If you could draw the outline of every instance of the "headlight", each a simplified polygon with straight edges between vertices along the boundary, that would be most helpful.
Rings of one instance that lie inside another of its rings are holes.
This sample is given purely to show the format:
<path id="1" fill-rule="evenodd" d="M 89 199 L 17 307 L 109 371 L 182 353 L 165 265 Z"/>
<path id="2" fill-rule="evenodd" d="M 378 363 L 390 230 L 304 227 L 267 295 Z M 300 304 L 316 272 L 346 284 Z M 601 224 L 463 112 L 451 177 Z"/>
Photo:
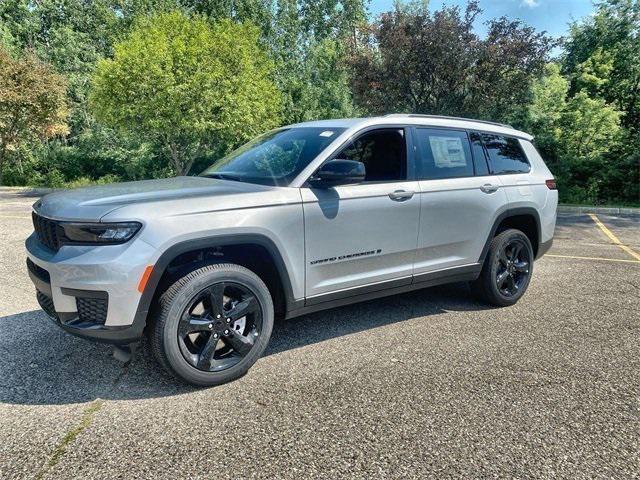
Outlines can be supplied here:
<path id="1" fill-rule="evenodd" d="M 122 223 L 61 223 L 65 238 L 62 243 L 69 244 L 119 244 L 124 243 L 131 239 L 140 229 L 142 225 L 137 222 L 124 222 Z"/>

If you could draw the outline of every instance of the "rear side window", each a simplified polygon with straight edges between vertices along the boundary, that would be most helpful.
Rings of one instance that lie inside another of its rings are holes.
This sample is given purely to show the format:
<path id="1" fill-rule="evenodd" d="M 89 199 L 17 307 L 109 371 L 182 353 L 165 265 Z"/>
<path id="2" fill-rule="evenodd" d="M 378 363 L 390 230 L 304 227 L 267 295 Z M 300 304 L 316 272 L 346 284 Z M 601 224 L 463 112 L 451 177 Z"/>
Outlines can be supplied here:
<path id="1" fill-rule="evenodd" d="M 490 159 L 493 172 L 495 174 L 526 173 L 530 171 L 530 165 L 520 145 L 519 141 L 515 138 L 492 134 L 483 133 L 482 137 Z"/>
<path id="2" fill-rule="evenodd" d="M 419 162 L 419 174 L 421 179 L 439 179 L 474 176 L 473 161 L 467 133 L 463 131 L 443 129 L 435 129 L 417 128 L 416 132 L 420 155 Z"/>

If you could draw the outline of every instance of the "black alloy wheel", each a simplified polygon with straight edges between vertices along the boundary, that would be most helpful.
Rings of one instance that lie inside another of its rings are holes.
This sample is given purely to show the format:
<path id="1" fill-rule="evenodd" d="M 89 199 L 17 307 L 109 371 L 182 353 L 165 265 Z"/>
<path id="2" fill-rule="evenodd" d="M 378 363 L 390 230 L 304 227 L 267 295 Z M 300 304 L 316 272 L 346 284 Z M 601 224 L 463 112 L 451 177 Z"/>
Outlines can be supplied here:
<path id="1" fill-rule="evenodd" d="M 189 364 L 198 369 L 209 372 L 218 372 L 234 366 L 252 350 L 261 332 L 262 324 L 262 313 L 255 294 L 245 286 L 231 282 L 219 282 L 202 290 L 194 296 L 185 309 L 178 325 L 178 340 L 181 352 Z"/>
<path id="2" fill-rule="evenodd" d="M 150 316 L 151 323 L 147 331 L 149 340 L 148 344 L 155 358 L 166 371 L 191 384 L 199 386 L 219 385 L 238 378 L 246 373 L 265 351 L 273 328 L 274 318 L 273 301 L 268 287 L 254 272 L 240 265 L 228 263 L 221 263 L 203 266 L 184 275 L 163 292 Z"/>
<path id="3" fill-rule="evenodd" d="M 524 295 L 530 282 L 533 270 L 534 252 L 530 239 L 522 231 L 515 229 L 508 229 L 497 234 L 490 243 L 479 278 L 472 283 L 472 288 L 481 300 L 495 306 L 503 307 L 513 305 Z"/>
<path id="4" fill-rule="evenodd" d="M 522 287 L 528 283 L 528 279 L 530 272 L 530 266 L 531 260 L 528 248 L 524 241 L 520 238 L 515 237 L 503 245 L 498 256 L 498 267 L 496 270 L 496 285 L 501 294 L 507 297 L 512 297 L 518 294 Z"/>

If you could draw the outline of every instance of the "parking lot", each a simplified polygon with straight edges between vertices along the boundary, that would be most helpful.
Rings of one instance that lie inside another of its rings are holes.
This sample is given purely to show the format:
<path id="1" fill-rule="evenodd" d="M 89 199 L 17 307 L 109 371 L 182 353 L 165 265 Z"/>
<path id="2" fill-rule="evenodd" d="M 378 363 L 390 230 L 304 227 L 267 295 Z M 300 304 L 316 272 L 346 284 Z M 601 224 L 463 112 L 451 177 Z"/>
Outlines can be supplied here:
<path id="1" fill-rule="evenodd" d="M 110 348 L 69 336 L 52 324 L 39 309 L 25 267 L 24 239 L 31 233 L 30 206 L 36 198 L 5 190 L 0 191 L 0 478 L 448 478 L 453 477 L 638 478 L 640 470 L 640 216 L 561 214 L 551 253 L 535 264 L 533 279 L 527 295 L 514 307 L 494 310 L 476 302 L 465 284 L 439 287 L 327 311 L 277 323 L 267 353 L 242 379 L 220 387 L 199 390 L 177 383 L 141 354 L 127 367 L 112 358 Z"/>

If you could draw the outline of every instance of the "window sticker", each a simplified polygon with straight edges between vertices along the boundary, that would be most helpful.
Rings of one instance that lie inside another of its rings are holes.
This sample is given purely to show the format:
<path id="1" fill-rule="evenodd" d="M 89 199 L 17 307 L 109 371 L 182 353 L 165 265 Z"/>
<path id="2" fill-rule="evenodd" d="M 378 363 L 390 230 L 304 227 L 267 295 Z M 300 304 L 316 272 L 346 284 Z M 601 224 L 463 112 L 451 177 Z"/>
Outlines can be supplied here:
<path id="1" fill-rule="evenodd" d="M 319 136 L 324 137 L 331 137 L 334 133 L 334 131 L 329 130 L 325 130 L 319 134 Z"/>
<path id="2" fill-rule="evenodd" d="M 429 135 L 429 142 L 433 155 L 435 166 L 439 168 L 447 168 L 466 167 L 467 165 L 461 138 L 455 137 L 433 136 Z"/>

